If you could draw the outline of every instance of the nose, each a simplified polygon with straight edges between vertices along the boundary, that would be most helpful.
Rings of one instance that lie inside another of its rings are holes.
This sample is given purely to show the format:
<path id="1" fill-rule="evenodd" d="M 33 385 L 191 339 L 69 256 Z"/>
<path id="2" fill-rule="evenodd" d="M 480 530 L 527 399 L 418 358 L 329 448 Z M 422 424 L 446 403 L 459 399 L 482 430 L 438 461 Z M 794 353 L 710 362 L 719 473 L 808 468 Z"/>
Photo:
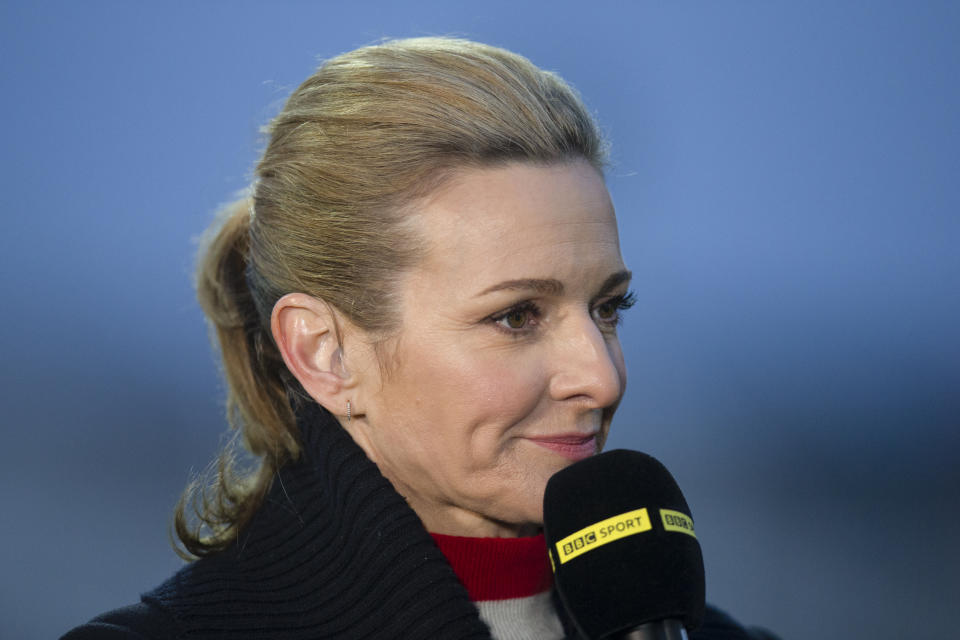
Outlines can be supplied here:
<path id="1" fill-rule="evenodd" d="M 604 334 L 589 315 L 570 324 L 569 330 L 557 338 L 556 364 L 550 383 L 550 396 L 556 400 L 582 399 L 591 408 L 603 408 L 613 406 L 620 400 L 625 384 L 625 367 L 619 341 L 615 335 Z"/>

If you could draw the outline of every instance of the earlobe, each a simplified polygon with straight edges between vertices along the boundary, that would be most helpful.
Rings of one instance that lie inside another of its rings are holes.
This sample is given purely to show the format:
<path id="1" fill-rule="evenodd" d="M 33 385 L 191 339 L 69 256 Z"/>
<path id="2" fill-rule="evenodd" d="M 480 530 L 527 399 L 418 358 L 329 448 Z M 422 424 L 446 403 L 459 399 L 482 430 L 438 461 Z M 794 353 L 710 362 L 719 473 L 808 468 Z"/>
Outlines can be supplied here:
<path id="1" fill-rule="evenodd" d="M 335 310 L 323 301 L 303 293 L 291 293 L 280 298 L 274 306 L 271 318 L 271 332 L 287 367 L 308 394 L 335 415 L 343 413 L 346 398 L 354 382 L 344 362 L 338 319 Z"/>

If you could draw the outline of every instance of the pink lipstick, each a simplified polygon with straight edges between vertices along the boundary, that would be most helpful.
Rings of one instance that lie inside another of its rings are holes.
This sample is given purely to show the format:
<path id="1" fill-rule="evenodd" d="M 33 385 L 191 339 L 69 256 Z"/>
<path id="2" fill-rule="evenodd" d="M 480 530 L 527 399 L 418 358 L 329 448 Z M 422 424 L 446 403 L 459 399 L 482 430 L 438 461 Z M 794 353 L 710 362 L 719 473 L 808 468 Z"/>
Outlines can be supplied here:
<path id="1" fill-rule="evenodd" d="M 575 461 L 585 459 L 597 453 L 597 445 L 596 434 L 586 435 L 580 435 L 541 437 L 535 437 L 527 438 L 533 443 L 550 450 L 564 457 Z"/>

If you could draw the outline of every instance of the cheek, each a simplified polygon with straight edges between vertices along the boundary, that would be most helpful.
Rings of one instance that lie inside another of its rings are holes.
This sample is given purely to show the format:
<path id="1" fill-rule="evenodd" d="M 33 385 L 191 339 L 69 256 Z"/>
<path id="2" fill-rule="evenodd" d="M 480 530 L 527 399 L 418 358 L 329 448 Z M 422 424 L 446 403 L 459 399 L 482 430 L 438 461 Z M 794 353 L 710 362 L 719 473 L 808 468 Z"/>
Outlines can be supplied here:
<path id="1" fill-rule="evenodd" d="M 524 417 L 538 405 L 546 387 L 545 377 L 535 362 L 511 358 L 505 353 L 494 357 L 476 360 L 469 367 L 461 367 L 457 373 L 450 374 L 464 378 L 467 397 L 460 409 L 466 412 L 473 412 L 476 421 L 507 428 Z"/>
<path id="2" fill-rule="evenodd" d="M 445 440 L 478 437 L 477 431 L 490 436 L 507 430 L 535 408 L 544 392 L 545 381 L 539 366 L 528 359 L 516 359 L 503 352 L 479 354 L 458 349 L 446 351 L 434 350 L 429 357 L 412 358 L 406 354 L 408 364 L 398 371 L 384 385 L 378 402 L 384 410 L 384 417 L 409 425 L 418 424 L 417 430 L 428 430 L 435 447 Z"/>

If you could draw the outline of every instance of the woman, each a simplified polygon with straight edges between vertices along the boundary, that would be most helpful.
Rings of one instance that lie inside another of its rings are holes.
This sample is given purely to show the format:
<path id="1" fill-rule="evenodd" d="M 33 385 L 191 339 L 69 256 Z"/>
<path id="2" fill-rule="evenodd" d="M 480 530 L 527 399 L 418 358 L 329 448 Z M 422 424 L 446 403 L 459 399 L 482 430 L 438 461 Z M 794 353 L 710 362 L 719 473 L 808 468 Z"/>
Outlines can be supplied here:
<path id="1" fill-rule="evenodd" d="M 225 452 L 215 486 L 180 502 L 175 529 L 187 552 L 197 559 L 133 606 L 106 614 L 66 635 L 70 638 L 319 638 L 559 638 L 576 634 L 554 601 L 541 529 L 543 488 L 552 473 L 601 449 L 627 378 L 616 325 L 631 301 L 611 203 L 602 178 L 605 146 L 585 107 L 564 81 L 507 51 L 466 41 L 429 38 L 397 41 L 353 51 L 329 61 L 295 91 L 272 124 L 251 197 L 230 206 L 200 258 L 198 295 L 218 339 L 228 386 L 229 417 L 260 464 L 252 473 L 237 472 Z M 700 637 L 749 637 L 731 621 L 712 609 Z M 198 526 L 186 516 L 193 504 Z"/>

